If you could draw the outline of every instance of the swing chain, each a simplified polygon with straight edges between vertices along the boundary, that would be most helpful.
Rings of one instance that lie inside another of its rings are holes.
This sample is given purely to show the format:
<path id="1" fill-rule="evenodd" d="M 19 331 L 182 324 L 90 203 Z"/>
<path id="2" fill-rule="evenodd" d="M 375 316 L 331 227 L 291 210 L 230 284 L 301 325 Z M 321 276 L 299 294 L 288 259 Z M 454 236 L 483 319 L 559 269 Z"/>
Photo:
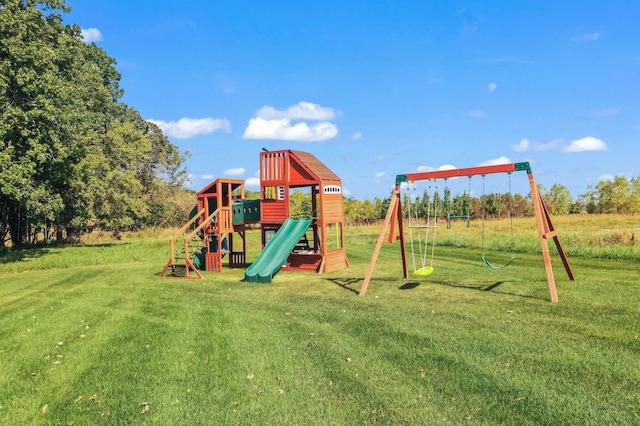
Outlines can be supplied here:
<path id="1" fill-rule="evenodd" d="M 485 191 L 485 174 L 482 175 L 483 181 L 482 208 L 482 259 L 485 263 L 485 264 L 493 269 L 501 269 L 511 264 L 515 258 L 515 238 L 513 222 L 513 199 L 511 181 L 511 172 L 508 172 L 509 188 L 509 212 L 511 235 L 511 256 L 505 264 L 501 266 L 496 266 L 490 263 L 485 254 L 485 222 L 486 218 L 485 205 L 486 200 Z"/>
<path id="2" fill-rule="evenodd" d="M 427 202 L 427 210 L 426 225 L 420 225 L 420 200 L 417 194 L 415 183 L 411 182 L 413 184 L 414 196 L 414 200 L 411 200 L 411 195 L 409 195 L 407 212 L 409 225 L 409 233 L 411 252 L 414 269 L 414 275 L 420 275 L 425 276 L 430 274 L 433 270 L 433 261 L 435 250 L 435 241 L 437 222 L 437 208 L 435 196 L 431 198 L 428 190 L 426 194 Z M 416 228 L 421 267 L 417 268 L 415 249 L 413 239 L 413 228 Z M 427 267 L 427 258 L 429 246 L 429 234 L 432 230 L 431 251 L 431 256 L 430 265 Z M 424 229 L 424 246 L 422 243 L 422 237 L 419 229 Z M 433 205 L 433 217 L 432 214 L 432 203 Z M 410 190 L 409 185 L 406 190 Z M 411 207 L 413 203 L 413 213 Z M 413 220 L 415 214 L 415 223 Z"/>

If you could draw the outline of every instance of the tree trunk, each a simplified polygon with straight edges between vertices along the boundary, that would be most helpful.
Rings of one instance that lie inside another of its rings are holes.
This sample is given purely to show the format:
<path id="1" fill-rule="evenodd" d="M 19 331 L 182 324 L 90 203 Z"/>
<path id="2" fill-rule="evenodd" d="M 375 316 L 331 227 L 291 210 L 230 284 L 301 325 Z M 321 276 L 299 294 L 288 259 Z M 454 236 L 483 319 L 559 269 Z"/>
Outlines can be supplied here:
<path id="1" fill-rule="evenodd" d="M 9 231 L 11 238 L 12 247 L 14 248 L 22 246 L 25 243 L 28 236 L 27 234 L 26 225 L 25 215 L 20 206 L 16 206 L 10 210 L 9 219 Z"/>

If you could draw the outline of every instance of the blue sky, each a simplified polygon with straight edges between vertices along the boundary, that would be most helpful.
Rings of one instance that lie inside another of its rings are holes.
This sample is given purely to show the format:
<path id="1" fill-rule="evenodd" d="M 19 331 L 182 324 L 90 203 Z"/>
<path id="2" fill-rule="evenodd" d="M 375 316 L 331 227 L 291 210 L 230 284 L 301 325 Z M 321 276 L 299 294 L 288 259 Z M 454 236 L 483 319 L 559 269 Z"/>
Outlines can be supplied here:
<path id="1" fill-rule="evenodd" d="M 117 60 L 125 102 L 161 127 L 175 145 L 192 153 L 186 164 L 192 176 L 189 186 L 197 191 L 217 177 L 245 178 L 248 189 L 257 190 L 260 149 L 293 149 L 311 152 L 342 178 L 345 193 L 358 199 L 389 196 L 397 174 L 442 168 L 529 161 L 537 182 L 549 189 L 555 182 L 566 186 L 575 198 L 600 180 L 617 176 L 640 177 L 640 32 L 638 28 L 640 2 L 626 0 L 486 1 L 333 1 L 214 1 L 66 0 L 73 10 L 65 19 L 82 27 L 86 42 L 94 42 Z M 504 192 L 509 177 L 497 176 L 486 183 L 488 192 Z M 513 190 L 525 194 L 529 191 L 525 173 L 512 175 Z M 472 192 L 482 192 L 482 178 L 471 179 Z"/>

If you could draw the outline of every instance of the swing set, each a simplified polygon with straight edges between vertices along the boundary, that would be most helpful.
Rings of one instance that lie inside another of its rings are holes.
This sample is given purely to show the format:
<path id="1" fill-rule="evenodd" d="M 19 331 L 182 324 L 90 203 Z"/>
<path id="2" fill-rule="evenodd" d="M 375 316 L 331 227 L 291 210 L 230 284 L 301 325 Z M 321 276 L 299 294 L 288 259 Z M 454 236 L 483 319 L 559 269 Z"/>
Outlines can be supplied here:
<path id="1" fill-rule="evenodd" d="M 525 171 L 528 176 L 536 221 L 549 289 L 551 301 L 555 303 L 558 299 L 547 241 L 552 238 L 570 281 L 576 281 L 568 260 L 558 237 L 558 232 L 554 227 L 547 207 L 536 184 L 528 162 L 506 164 L 405 174 L 396 176 L 396 184 L 363 284 L 358 295 L 364 296 L 369 285 L 382 244 L 385 240 L 392 242 L 399 238 L 404 278 L 408 278 L 409 274 L 402 213 L 401 190 L 402 186 L 412 186 L 416 181 L 444 179 L 445 183 L 448 178 L 467 176 L 469 180 L 469 192 L 464 195 L 468 201 L 466 215 L 451 215 L 451 199 L 445 196 L 447 227 L 451 227 L 451 219 L 465 219 L 468 227 L 470 219 L 470 184 L 471 176 L 483 176 L 483 196 L 484 194 L 484 177 L 489 174 L 507 173 L 509 177 L 509 208 L 511 213 L 513 206 L 511 190 L 511 176 L 513 172 Z M 418 212 L 419 199 L 414 194 L 414 202 L 409 202 L 408 211 L 408 221 L 411 255 L 413 262 L 414 276 L 427 276 L 433 273 L 433 258 L 435 249 L 438 209 L 436 198 L 437 186 L 433 196 L 429 197 L 425 222 L 421 223 Z M 486 214 L 485 197 L 482 196 L 482 259 L 485 264 L 493 269 L 501 269 L 511 264 L 515 258 L 515 243 L 512 214 L 510 214 L 511 242 L 511 257 L 504 265 L 496 266 L 487 259 L 485 253 L 485 218 Z M 419 262 L 416 262 L 414 239 L 414 232 L 418 238 L 418 244 Z M 398 237 L 396 238 L 396 225 Z M 410 208 L 413 203 L 415 208 Z M 427 193 L 431 192 L 431 186 Z"/>

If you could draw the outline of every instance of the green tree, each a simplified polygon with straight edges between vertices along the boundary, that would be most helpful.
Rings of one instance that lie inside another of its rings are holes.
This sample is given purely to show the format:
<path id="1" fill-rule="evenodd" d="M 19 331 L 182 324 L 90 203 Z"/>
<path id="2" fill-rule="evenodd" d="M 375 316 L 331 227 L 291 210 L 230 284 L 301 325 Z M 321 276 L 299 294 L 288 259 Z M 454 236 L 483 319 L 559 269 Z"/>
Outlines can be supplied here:
<path id="1" fill-rule="evenodd" d="M 96 89 L 90 77 L 83 78 L 82 85 L 73 85 L 84 72 L 80 52 L 85 47 L 79 38 L 79 28 L 62 25 L 60 12 L 69 11 L 62 1 L 29 1 L 9 0 L 4 2 L 0 14 L 0 103 L 3 107 L 0 113 L 0 149 L 2 156 L 0 163 L 0 185 L 3 189 L 1 202 L 7 215 L 3 220 L 8 222 L 14 246 L 26 242 L 29 216 L 54 218 L 65 207 L 59 188 L 64 188 L 68 182 L 71 165 L 81 154 L 77 137 L 85 110 L 83 95 Z"/>
<path id="2" fill-rule="evenodd" d="M 590 214 L 598 212 L 598 204 L 597 195 L 595 189 L 592 185 L 587 185 L 587 192 L 579 195 L 576 202 L 577 206 L 574 206 L 574 210 L 578 210 L 581 212 L 583 211 Z"/>
<path id="3" fill-rule="evenodd" d="M 386 216 L 391 200 L 392 193 L 391 195 L 385 198 L 381 199 L 379 197 L 375 197 L 373 202 L 374 202 L 376 209 L 376 219 L 384 219 Z"/>
<path id="4" fill-rule="evenodd" d="M 491 218 L 496 217 L 500 214 L 502 202 L 500 194 L 496 193 L 492 193 L 490 194 L 486 194 L 481 197 L 482 209 L 485 218 Z"/>
<path id="5" fill-rule="evenodd" d="M 556 183 L 552 185 L 549 191 L 544 193 L 543 197 L 550 213 L 558 215 L 564 215 L 569 213 L 572 207 L 573 202 L 569 190 L 565 186 Z"/>
<path id="6" fill-rule="evenodd" d="M 603 180 L 598 183 L 595 188 L 597 195 L 599 213 L 630 213 L 631 186 L 628 180 L 624 177 L 620 176 L 616 176 L 612 181 L 607 180 Z"/>
<path id="7" fill-rule="evenodd" d="M 636 214 L 640 213 L 640 177 L 637 177 L 630 180 L 631 191 L 629 203 L 629 212 Z"/>
<path id="8" fill-rule="evenodd" d="M 290 216 L 294 219 L 307 218 L 311 218 L 311 198 L 310 193 L 297 190 L 293 190 L 290 195 Z"/>
<path id="9" fill-rule="evenodd" d="M 516 217 L 520 217 L 533 215 L 533 206 L 530 200 L 526 197 L 521 194 L 517 193 L 513 194 L 512 203 L 512 214 Z"/>
<path id="10" fill-rule="evenodd" d="M 364 221 L 369 222 L 376 219 L 376 209 L 375 204 L 368 199 L 365 199 L 361 204 L 360 212 L 360 216 Z"/>
<path id="11" fill-rule="evenodd" d="M 345 197 L 343 200 L 343 209 L 346 222 L 352 225 L 357 223 L 359 218 L 359 206 L 360 202 L 352 197 Z"/>
<path id="12" fill-rule="evenodd" d="M 70 235 L 81 229 L 102 226 L 118 232 L 122 229 L 148 223 L 162 202 L 159 191 L 170 197 L 184 182 L 187 173 L 182 167 L 184 158 L 157 127 L 143 120 L 136 111 L 118 102 L 123 93 L 119 86 L 120 75 L 115 68 L 115 60 L 94 44 L 88 45 L 82 42 L 78 25 L 63 25 L 61 14 L 70 10 L 63 1 L 5 0 L 0 8 L 0 155 L 0 237 L 10 233 L 14 246 L 26 242 L 33 225 L 55 222 L 60 232 L 64 226 Z"/>

